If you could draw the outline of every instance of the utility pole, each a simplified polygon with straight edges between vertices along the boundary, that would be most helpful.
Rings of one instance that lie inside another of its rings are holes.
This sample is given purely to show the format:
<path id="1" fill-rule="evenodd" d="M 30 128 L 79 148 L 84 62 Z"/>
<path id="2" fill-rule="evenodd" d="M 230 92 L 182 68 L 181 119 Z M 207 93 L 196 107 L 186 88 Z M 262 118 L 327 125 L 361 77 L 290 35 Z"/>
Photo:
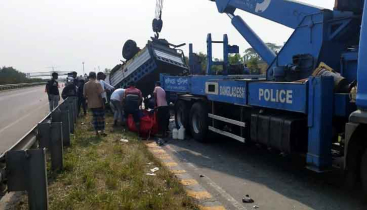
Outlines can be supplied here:
<path id="1" fill-rule="evenodd" d="M 83 68 L 83 77 L 85 75 L 84 68 L 85 61 L 84 63 L 84 61 L 82 62 Z"/>
<path id="2" fill-rule="evenodd" d="M 52 66 L 48 67 L 45 68 L 49 68 L 52 69 L 52 72 L 56 72 L 55 69 L 59 67 L 57 66 Z"/>

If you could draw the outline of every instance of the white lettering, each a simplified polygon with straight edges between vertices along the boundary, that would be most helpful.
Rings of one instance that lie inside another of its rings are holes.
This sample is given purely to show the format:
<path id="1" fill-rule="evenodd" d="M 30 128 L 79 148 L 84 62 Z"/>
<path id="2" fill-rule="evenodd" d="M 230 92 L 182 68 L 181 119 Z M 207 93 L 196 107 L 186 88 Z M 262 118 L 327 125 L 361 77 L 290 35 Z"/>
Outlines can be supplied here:
<path id="1" fill-rule="evenodd" d="M 220 95 L 231 97 L 240 98 L 245 98 L 245 88 L 243 87 L 236 87 L 224 86 L 220 86 Z"/>
<path id="2" fill-rule="evenodd" d="M 284 90 L 280 90 L 279 95 L 279 100 L 281 103 L 285 103 L 286 101 L 285 94 L 286 96 L 286 91 Z"/>
<path id="3" fill-rule="evenodd" d="M 181 85 L 188 84 L 188 79 L 179 78 L 177 81 L 178 85 Z"/>
<path id="4" fill-rule="evenodd" d="M 166 78 L 165 81 L 166 84 L 172 84 L 172 85 L 176 84 L 176 80 L 172 78 Z"/>
<path id="5" fill-rule="evenodd" d="M 257 3 L 255 8 L 255 12 L 260 13 L 264 12 L 265 11 L 266 11 L 269 6 L 271 2 L 271 0 L 264 0 L 263 2 L 259 3 Z"/>
<path id="6" fill-rule="evenodd" d="M 277 103 L 283 103 L 292 104 L 293 102 L 293 95 L 292 97 L 293 91 L 291 90 L 283 90 L 265 89 L 259 89 L 259 99 L 260 101 L 263 100 L 272 102 Z"/>
<path id="7" fill-rule="evenodd" d="M 291 104 L 293 103 L 292 99 L 292 95 L 293 91 L 292 90 L 288 90 L 287 92 L 286 103 Z"/>
<path id="8" fill-rule="evenodd" d="M 270 99 L 270 90 L 269 89 L 265 89 L 264 95 L 265 101 L 269 101 Z"/>
<path id="9" fill-rule="evenodd" d="M 274 95 L 273 89 L 270 90 L 271 94 L 271 102 L 277 102 L 276 97 Z"/>
<path id="10" fill-rule="evenodd" d="M 262 97 L 264 97 L 264 90 L 263 89 L 259 89 L 259 100 L 262 100 Z"/>

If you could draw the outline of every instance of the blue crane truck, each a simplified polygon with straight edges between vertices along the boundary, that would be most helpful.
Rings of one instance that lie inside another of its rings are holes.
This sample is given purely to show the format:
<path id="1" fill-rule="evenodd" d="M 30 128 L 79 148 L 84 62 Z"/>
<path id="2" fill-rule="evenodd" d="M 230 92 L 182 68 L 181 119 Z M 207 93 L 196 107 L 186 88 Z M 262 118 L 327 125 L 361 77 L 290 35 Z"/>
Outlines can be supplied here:
<path id="1" fill-rule="evenodd" d="M 239 52 L 238 46 L 229 46 L 227 34 L 222 41 L 213 41 L 209 33 L 207 40 L 207 66 L 203 74 L 191 44 L 189 48 L 189 73 L 182 76 L 175 76 L 161 73 L 160 78 L 163 88 L 167 91 L 169 100 L 175 104 L 175 116 L 177 127 L 185 126 L 194 139 L 201 142 L 208 142 L 213 132 L 243 142 L 252 142 L 263 145 L 286 154 L 297 154 L 304 155 L 307 168 L 320 173 L 332 169 L 334 160 L 344 160 L 340 168 L 344 169 L 348 185 L 352 186 L 360 182 L 367 192 L 367 21 L 367 4 L 362 0 L 336 0 L 334 9 L 330 10 L 294 1 L 280 0 L 212 0 L 217 6 L 219 12 L 228 15 L 233 25 L 244 38 L 268 65 L 266 75 L 249 75 L 237 70 L 244 67 L 229 64 L 228 54 Z M 294 29 L 293 33 L 283 47 L 278 53 L 274 53 L 247 24 L 241 17 L 235 14 L 237 8 Z M 223 60 L 212 60 L 212 44 L 223 44 Z M 216 65 L 222 66 L 221 72 L 213 69 Z"/>

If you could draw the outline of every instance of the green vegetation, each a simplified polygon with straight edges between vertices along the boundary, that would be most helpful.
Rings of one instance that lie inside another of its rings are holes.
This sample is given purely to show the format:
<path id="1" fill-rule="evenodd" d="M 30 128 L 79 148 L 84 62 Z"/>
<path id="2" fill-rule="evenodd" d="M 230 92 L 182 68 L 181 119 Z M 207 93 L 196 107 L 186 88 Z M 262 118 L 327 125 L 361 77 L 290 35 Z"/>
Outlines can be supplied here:
<path id="1" fill-rule="evenodd" d="M 49 199 L 50 209 L 60 210 L 64 209 L 73 210 L 94 209 L 98 210 L 109 209 L 129 209 L 144 210 L 148 209 L 171 210 L 171 209 L 180 210 L 197 209 L 196 205 L 192 199 L 188 197 L 176 178 L 154 158 L 142 141 L 137 140 L 136 135 L 128 132 L 122 132 L 121 128 L 114 130 L 111 128 L 112 122 L 112 117 L 107 118 L 107 128 L 108 136 L 99 138 L 95 136 L 90 124 L 90 116 L 79 120 L 74 139 L 72 141 L 72 147 L 64 149 L 64 170 L 58 173 L 48 172 L 49 178 Z M 159 167 L 160 170 L 156 172 L 156 176 L 149 176 L 145 174 L 155 167 Z M 26 209 L 27 201 L 24 200 L 19 209 Z M 128 143 L 119 142 L 121 138 L 129 139 Z"/>
<path id="2" fill-rule="evenodd" d="M 12 67 L 7 67 L 3 66 L 5 67 L 0 68 L 0 85 L 11 84 L 25 83 L 40 82 L 43 80 L 41 79 L 28 79 L 25 74 L 20 72 Z"/>
<path id="3" fill-rule="evenodd" d="M 268 65 L 264 62 L 256 51 L 252 48 L 249 48 L 245 50 L 243 58 L 244 62 L 246 63 L 252 74 L 256 74 L 260 73 L 261 74 L 265 74 L 268 67 Z M 273 51 L 277 54 L 282 47 L 282 46 L 272 43 L 266 43 L 267 46 Z"/>
<path id="4" fill-rule="evenodd" d="M 242 64 L 244 63 L 244 59 L 243 56 L 242 58 L 240 54 L 236 53 L 237 54 L 229 55 L 229 63 L 232 64 L 236 64 L 240 63 Z"/>
<path id="5" fill-rule="evenodd" d="M 229 57 L 229 63 L 233 65 L 234 64 L 247 64 L 247 66 L 250 70 L 251 74 L 265 74 L 268 67 L 268 66 L 261 58 L 253 48 L 249 48 L 244 51 L 244 55 L 242 57 L 240 53 L 234 54 L 230 54 Z M 200 63 L 203 73 L 203 75 L 206 70 L 207 66 L 207 55 L 201 52 L 200 51 L 197 55 L 198 62 Z M 272 43 L 266 43 L 266 44 L 270 49 L 276 53 L 283 47 Z M 221 66 L 213 66 L 211 71 L 218 72 L 222 71 L 223 67 Z M 214 57 L 214 61 L 221 61 L 221 59 L 215 58 Z M 188 64 L 188 59 L 186 56 L 186 60 Z"/>

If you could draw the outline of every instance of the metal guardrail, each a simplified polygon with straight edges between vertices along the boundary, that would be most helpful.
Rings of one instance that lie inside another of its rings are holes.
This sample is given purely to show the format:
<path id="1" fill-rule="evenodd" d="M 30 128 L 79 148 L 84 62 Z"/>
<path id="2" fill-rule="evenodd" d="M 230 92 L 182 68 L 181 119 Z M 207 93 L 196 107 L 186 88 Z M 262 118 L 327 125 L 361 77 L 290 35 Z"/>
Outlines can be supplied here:
<path id="1" fill-rule="evenodd" d="M 69 97 L 51 112 L 23 137 L 4 153 L 0 155 L 0 200 L 7 192 L 22 191 L 26 191 L 28 195 L 29 210 L 48 210 L 48 192 L 47 188 L 48 184 L 47 178 L 46 157 L 46 151 L 49 151 L 51 158 L 51 169 L 55 171 L 63 169 L 63 146 L 71 146 L 70 137 L 70 133 L 74 133 L 74 125 L 77 119 L 77 97 Z"/>
<path id="2" fill-rule="evenodd" d="M 40 85 L 44 85 L 47 83 L 45 82 L 39 82 L 37 83 L 24 83 L 14 84 L 0 85 L 0 91 L 3 90 L 14 89 L 26 87 L 31 87 Z"/>

